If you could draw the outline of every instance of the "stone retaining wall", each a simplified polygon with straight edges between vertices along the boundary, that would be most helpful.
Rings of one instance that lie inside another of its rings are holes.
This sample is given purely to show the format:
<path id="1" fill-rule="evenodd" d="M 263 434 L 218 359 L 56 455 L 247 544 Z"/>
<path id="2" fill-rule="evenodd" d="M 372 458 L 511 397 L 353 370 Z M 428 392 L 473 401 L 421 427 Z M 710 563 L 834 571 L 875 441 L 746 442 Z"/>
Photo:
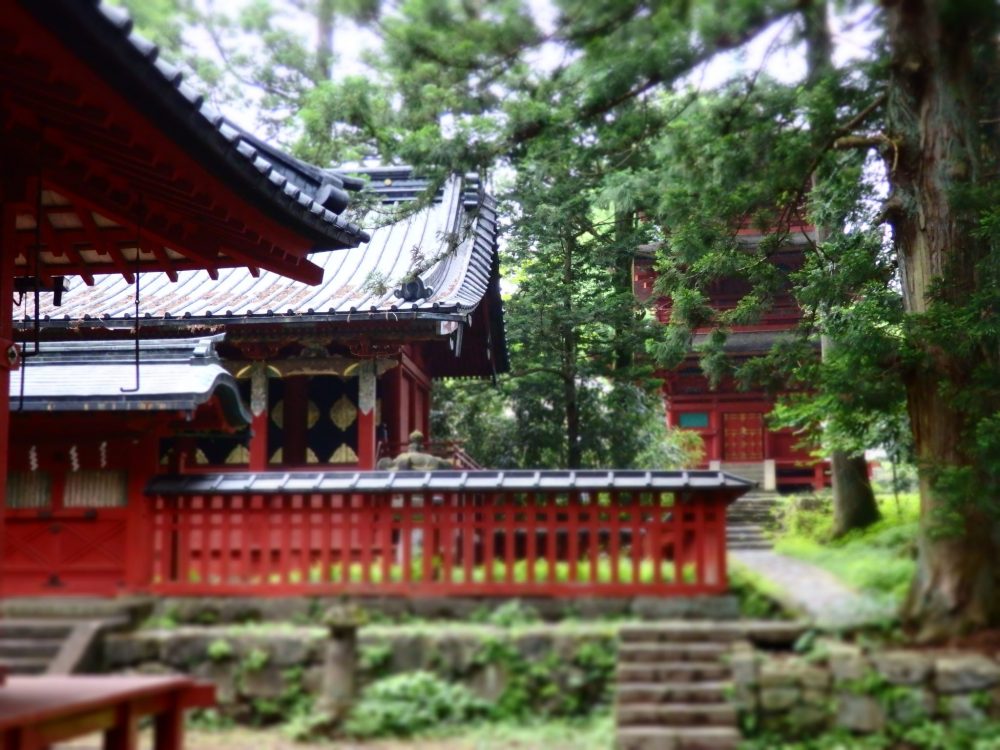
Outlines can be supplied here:
<path id="1" fill-rule="evenodd" d="M 739 602 L 732 594 L 686 597 L 592 597 L 565 599 L 545 597 L 497 598 L 372 596 L 364 597 L 174 597 L 157 600 L 154 617 L 172 619 L 181 624 L 215 624 L 257 622 L 315 622 L 330 606 L 352 606 L 376 618 L 395 621 L 410 618 L 474 621 L 478 618 L 485 620 L 497 609 L 511 606 L 512 601 L 544 621 L 553 622 L 568 618 L 591 619 L 611 618 L 732 620 L 740 617 Z"/>
<path id="2" fill-rule="evenodd" d="M 610 699 L 617 648 L 617 625 L 597 623 L 573 623 L 502 628 L 490 625 L 438 624 L 367 626 L 358 631 L 358 666 L 361 685 L 383 676 L 427 669 L 447 680 L 464 684 L 481 697 L 492 702 L 511 700 L 513 695 L 532 701 L 539 712 L 554 715 L 581 714 Z M 279 720 L 301 696 L 320 697 L 324 669 L 323 656 L 328 631 L 320 627 L 261 624 L 242 626 L 189 626 L 111 635 L 105 641 L 103 659 L 105 671 L 155 674 L 182 672 L 215 682 L 221 712 L 238 720 Z"/>
<path id="3" fill-rule="evenodd" d="M 912 725 L 927 719 L 1000 719 L 1000 661 L 989 656 L 967 652 L 883 650 L 871 654 L 857 646 L 821 641 L 805 656 L 754 651 L 749 645 L 738 648 L 731 658 L 734 683 L 734 698 L 740 710 L 759 728 L 792 736 L 836 727 L 863 734 L 883 731 L 889 723 Z"/>

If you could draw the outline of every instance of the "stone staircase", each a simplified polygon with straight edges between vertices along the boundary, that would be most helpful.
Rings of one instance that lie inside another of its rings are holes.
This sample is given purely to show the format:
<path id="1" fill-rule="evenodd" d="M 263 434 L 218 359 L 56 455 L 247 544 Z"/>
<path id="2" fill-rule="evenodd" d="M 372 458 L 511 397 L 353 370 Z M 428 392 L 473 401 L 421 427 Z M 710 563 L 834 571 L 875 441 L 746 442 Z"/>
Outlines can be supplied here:
<path id="1" fill-rule="evenodd" d="M 774 508 L 780 496 L 776 493 L 752 491 L 730 505 L 727 512 L 727 543 L 729 551 L 742 550 L 768 550 L 772 545 L 766 531 L 774 522 Z"/>
<path id="2" fill-rule="evenodd" d="M 7 674 L 68 674 L 90 672 L 96 665 L 103 633 L 133 626 L 150 610 L 146 601 L 77 598 L 43 597 L 40 598 L 8 599 L 0 603 L 0 663 Z"/>
<path id="3" fill-rule="evenodd" d="M 623 627 L 620 632 L 616 703 L 616 750 L 734 750 L 740 743 L 736 708 L 726 700 L 731 684 L 731 671 L 726 660 L 733 643 L 744 638 L 744 632 L 737 623 L 700 622 L 670 622 Z"/>
<path id="4" fill-rule="evenodd" d="M 18 619 L 14 620 L 0 620 L 0 662 L 8 674 L 38 674 L 45 673 L 56 659 L 75 626 L 73 622 L 29 619 Z"/>

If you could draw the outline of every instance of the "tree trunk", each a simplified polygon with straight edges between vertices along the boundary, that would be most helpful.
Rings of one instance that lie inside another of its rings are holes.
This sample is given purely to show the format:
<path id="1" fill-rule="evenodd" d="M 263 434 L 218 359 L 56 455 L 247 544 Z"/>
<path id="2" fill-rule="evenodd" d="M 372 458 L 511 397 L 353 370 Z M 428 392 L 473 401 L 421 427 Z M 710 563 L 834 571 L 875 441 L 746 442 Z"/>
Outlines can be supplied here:
<path id="1" fill-rule="evenodd" d="M 834 537 L 839 537 L 854 529 L 863 528 L 879 520 L 880 514 L 869 479 L 867 469 L 867 462 L 863 454 L 851 455 L 843 451 L 833 451 L 831 457 L 831 466 L 833 482 Z"/>
<path id="2" fill-rule="evenodd" d="M 834 537 L 839 537 L 852 530 L 866 527 L 881 518 L 870 482 L 864 455 L 851 455 L 844 451 L 833 451 L 830 458 L 833 496 L 834 520 Z M 832 43 L 827 16 L 827 3 L 821 0 L 807 2 L 803 9 L 804 35 L 806 46 L 809 86 L 815 86 L 833 72 L 832 59 Z M 821 339 L 821 358 L 826 359 L 835 343 L 824 335 Z M 829 233 L 828 227 L 816 226 L 817 243 L 822 245 Z M 818 178 L 813 175 L 814 189 Z"/>
<path id="3" fill-rule="evenodd" d="M 582 456 L 580 441 L 580 419 L 577 380 L 577 342 L 573 311 L 572 292 L 574 282 L 573 263 L 576 240 L 571 236 L 565 238 L 563 244 L 564 248 L 562 288 L 564 319 L 561 326 L 562 352 L 563 393 L 566 431 L 566 467 L 570 469 L 581 468 Z"/>
<path id="4" fill-rule="evenodd" d="M 909 330 L 925 331 L 912 342 L 921 349 L 906 377 L 908 406 L 920 470 L 922 532 L 919 544 L 918 572 L 904 609 L 904 619 L 916 628 L 920 640 L 938 639 L 983 627 L 1000 625 L 1000 523 L 985 508 L 998 499 L 978 496 L 988 484 L 976 458 L 969 433 L 970 419 L 996 411 L 998 403 L 979 403 L 964 412 L 957 394 L 972 384 L 972 375 L 984 358 L 996 358 L 996 353 L 971 353 L 934 341 L 935 312 L 943 305 L 964 306 L 978 289 L 976 267 L 990 251 L 987 239 L 973 235 L 977 217 L 966 212 L 962 196 L 988 180 L 995 164 L 979 164 L 992 150 L 980 129 L 985 112 L 979 100 L 985 87 L 977 86 L 973 56 L 995 44 L 995 30 L 984 16 L 982 28 L 972 28 L 959 13 L 946 14 L 930 0 L 897 0 L 886 5 L 891 60 L 888 111 L 890 147 L 887 151 L 894 213 L 890 215 L 899 261 Z M 927 533 L 930 525 L 943 518 L 951 519 L 949 533 Z M 961 483 L 941 481 L 942 476 L 965 478 Z M 978 45 L 969 35 L 982 35 Z"/>

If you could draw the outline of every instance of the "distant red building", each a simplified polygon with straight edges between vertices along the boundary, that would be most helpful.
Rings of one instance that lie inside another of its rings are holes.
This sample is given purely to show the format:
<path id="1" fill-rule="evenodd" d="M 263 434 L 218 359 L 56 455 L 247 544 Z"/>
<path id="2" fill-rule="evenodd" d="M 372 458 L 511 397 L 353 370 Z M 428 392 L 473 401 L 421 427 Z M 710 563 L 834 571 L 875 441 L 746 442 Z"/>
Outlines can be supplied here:
<path id="1" fill-rule="evenodd" d="M 704 448 L 703 467 L 728 471 L 755 481 L 762 489 L 787 491 L 808 488 L 821 488 L 827 484 L 825 462 L 813 457 L 809 449 L 801 445 L 801 438 L 788 429 L 774 429 L 768 426 L 767 417 L 774 407 L 775 396 L 759 390 L 743 390 L 728 378 L 713 389 L 699 364 L 695 349 L 709 334 L 709 328 L 694 331 L 692 352 L 678 368 L 658 373 L 663 381 L 662 391 L 669 425 L 693 431 L 701 437 Z M 737 361 L 766 353 L 777 340 L 797 325 L 802 313 L 792 295 L 778 296 L 773 306 L 758 323 L 733 326 L 726 343 L 726 354 Z M 633 268 L 633 290 L 639 300 L 647 301 L 653 296 L 655 248 L 647 245 L 637 253 Z M 732 309 L 749 289 L 747 283 L 737 279 L 727 279 L 717 283 L 710 291 L 713 308 L 720 310 Z M 771 260 L 784 270 L 793 270 L 801 265 L 803 237 L 796 241 L 794 235 L 787 248 L 775 254 Z M 664 324 L 670 320 L 671 300 L 661 297 L 655 301 L 657 319 Z M 747 232 L 743 239 L 749 243 L 757 241 L 759 236 Z"/>

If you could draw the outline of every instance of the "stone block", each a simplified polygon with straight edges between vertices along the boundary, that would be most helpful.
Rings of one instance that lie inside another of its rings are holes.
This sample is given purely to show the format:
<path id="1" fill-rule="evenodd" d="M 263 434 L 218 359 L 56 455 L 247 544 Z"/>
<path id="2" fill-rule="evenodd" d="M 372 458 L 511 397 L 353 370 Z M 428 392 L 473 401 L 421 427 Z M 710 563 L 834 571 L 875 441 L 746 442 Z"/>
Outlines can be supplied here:
<path id="1" fill-rule="evenodd" d="M 513 644 L 519 654 L 529 660 L 533 661 L 541 658 L 550 652 L 556 646 L 552 634 L 533 631 L 516 637 Z M 567 647 L 565 642 L 559 642 L 565 648 L 564 658 L 571 658 L 576 649 Z"/>
<path id="2" fill-rule="evenodd" d="M 842 694 L 838 697 L 838 708 L 836 720 L 836 726 L 851 731 L 868 734 L 878 732 L 885 728 L 886 720 L 885 711 L 879 702 L 874 698 L 864 695 Z"/>
<path id="3" fill-rule="evenodd" d="M 876 671 L 888 682 L 894 685 L 914 686 L 923 684 L 931 674 L 932 668 L 932 662 L 929 656 L 916 651 L 891 651 L 873 655 L 871 659 Z"/>
<path id="4" fill-rule="evenodd" d="M 256 606 L 261 620 L 269 622 L 305 622 L 309 620 L 312 614 L 312 602 L 307 597 L 273 597 L 257 599 Z"/>
<path id="5" fill-rule="evenodd" d="M 798 666 L 790 660 L 771 659 L 763 662 L 760 666 L 759 673 L 759 682 L 762 687 L 771 687 L 796 686 L 798 682 Z"/>
<path id="6" fill-rule="evenodd" d="M 954 656 L 945 656 L 937 659 L 935 665 L 935 687 L 940 693 L 950 694 L 989 690 L 1000 683 L 1000 665 L 994 660 L 980 654 L 965 654 Z"/>
<path id="7" fill-rule="evenodd" d="M 845 644 L 830 644 L 828 651 L 828 662 L 832 676 L 835 682 L 844 682 L 861 679 L 869 672 L 869 663 L 864 657 L 860 648 Z"/>
<path id="8" fill-rule="evenodd" d="M 267 664 L 261 668 L 254 670 L 244 670 L 241 675 L 240 684 L 240 692 L 245 696 L 251 699 L 276 699 L 282 695 L 286 687 L 283 675 L 283 669 L 273 664 Z"/>
<path id="9" fill-rule="evenodd" d="M 477 638 L 455 633 L 450 633 L 446 630 L 438 637 L 433 639 L 433 646 L 436 657 L 435 670 L 451 679 L 461 678 L 473 669 L 475 658 L 480 648 L 480 642 Z"/>
<path id="10" fill-rule="evenodd" d="M 733 688 L 730 701 L 738 710 L 750 714 L 755 714 L 759 708 L 758 692 L 755 686 L 747 684 L 736 684 Z"/>
<path id="11" fill-rule="evenodd" d="M 389 641 L 391 648 L 390 666 L 389 670 L 392 674 L 413 671 L 427 667 L 432 655 L 428 646 L 427 639 L 420 635 L 408 635 L 394 638 Z M 366 642 L 362 638 L 362 643 Z"/>
<path id="12" fill-rule="evenodd" d="M 369 613 L 374 613 L 394 621 L 412 613 L 411 600 L 404 597 L 394 597 L 390 596 L 376 597 L 360 597 L 354 600 L 357 605 Z M 325 609 L 331 602 L 322 607 Z"/>
<path id="13" fill-rule="evenodd" d="M 813 688 L 804 688 L 802 691 L 802 702 L 807 705 L 814 706 L 825 706 L 830 703 L 831 695 L 828 690 Z"/>
<path id="14" fill-rule="evenodd" d="M 929 689 L 921 687 L 911 687 L 905 690 L 893 692 L 889 707 L 889 716 L 895 721 L 904 725 L 916 724 L 932 716 L 935 710 L 936 702 L 935 696 Z"/>
<path id="15" fill-rule="evenodd" d="M 133 674 L 159 676 L 164 675 L 173 675 L 181 673 L 178 670 L 160 662 L 146 662 L 138 665 L 127 673 Z"/>
<path id="16" fill-rule="evenodd" d="M 798 728 L 805 730 L 816 730 L 825 728 L 829 723 L 831 719 L 830 712 L 827 706 L 817 704 L 815 705 L 806 705 L 797 707 L 791 715 L 791 719 Z"/>
<path id="17" fill-rule="evenodd" d="M 141 633 L 111 634 L 104 639 L 102 660 L 104 668 L 109 671 L 114 671 L 143 662 L 158 660 L 161 642 L 159 638 L 148 634 Z"/>
<path id="18" fill-rule="evenodd" d="M 208 659 L 207 654 L 208 647 L 218 636 L 204 630 L 183 629 L 175 632 L 169 637 L 164 639 L 160 652 L 162 661 L 173 667 L 183 670 L 190 669 Z"/>
<path id="19" fill-rule="evenodd" d="M 802 694 L 799 688 L 792 686 L 762 686 L 760 689 L 760 705 L 762 710 L 766 712 L 771 712 L 784 711 L 790 709 L 798 704 Z"/>
<path id="20" fill-rule="evenodd" d="M 740 616 L 738 599 L 734 596 L 726 595 L 716 596 L 668 597 L 635 597 L 630 608 L 632 614 L 643 619 L 654 620 L 672 620 L 683 619 L 706 620 L 737 620 Z"/>
<path id="21" fill-rule="evenodd" d="M 240 659 L 255 650 L 263 651 L 268 654 L 268 663 L 283 668 L 307 665 L 316 661 L 317 657 L 317 651 L 320 639 L 313 635 L 304 634 L 298 635 L 291 635 L 255 636 L 247 638 L 229 638 L 236 650 L 236 658 Z"/>
<path id="22" fill-rule="evenodd" d="M 989 708 L 988 701 L 983 701 L 980 694 L 954 694 L 941 699 L 943 712 L 950 720 L 962 720 L 981 721 L 987 717 Z"/>
<path id="23" fill-rule="evenodd" d="M 447 619 L 468 620 L 472 614 L 482 610 L 485 603 L 478 599 L 455 597 L 420 597 L 412 600 L 410 605 L 415 616 L 430 619 Z"/>
<path id="24" fill-rule="evenodd" d="M 508 679 L 505 671 L 501 665 L 493 664 L 487 664 L 473 673 L 470 677 L 468 683 L 469 689 L 480 698 L 492 704 L 499 700 L 506 688 Z"/>
<path id="25" fill-rule="evenodd" d="M 629 599 L 622 597 L 588 597 L 575 600 L 574 604 L 579 616 L 585 619 L 604 619 L 623 616 L 627 614 L 631 605 Z"/>
<path id="26" fill-rule="evenodd" d="M 221 709 L 234 705 L 238 700 L 236 680 L 236 666 L 229 662 L 222 663 L 209 661 L 205 661 L 195 667 L 191 674 L 197 678 L 210 681 L 215 685 L 217 701 Z"/>
<path id="27" fill-rule="evenodd" d="M 728 658 L 728 662 L 732 672 L 732 679 L 736 685 L 754 685 L 758 683 L 759 679 L 759 660 L 757 655 L 751 650 L 736 650 Z"/>

